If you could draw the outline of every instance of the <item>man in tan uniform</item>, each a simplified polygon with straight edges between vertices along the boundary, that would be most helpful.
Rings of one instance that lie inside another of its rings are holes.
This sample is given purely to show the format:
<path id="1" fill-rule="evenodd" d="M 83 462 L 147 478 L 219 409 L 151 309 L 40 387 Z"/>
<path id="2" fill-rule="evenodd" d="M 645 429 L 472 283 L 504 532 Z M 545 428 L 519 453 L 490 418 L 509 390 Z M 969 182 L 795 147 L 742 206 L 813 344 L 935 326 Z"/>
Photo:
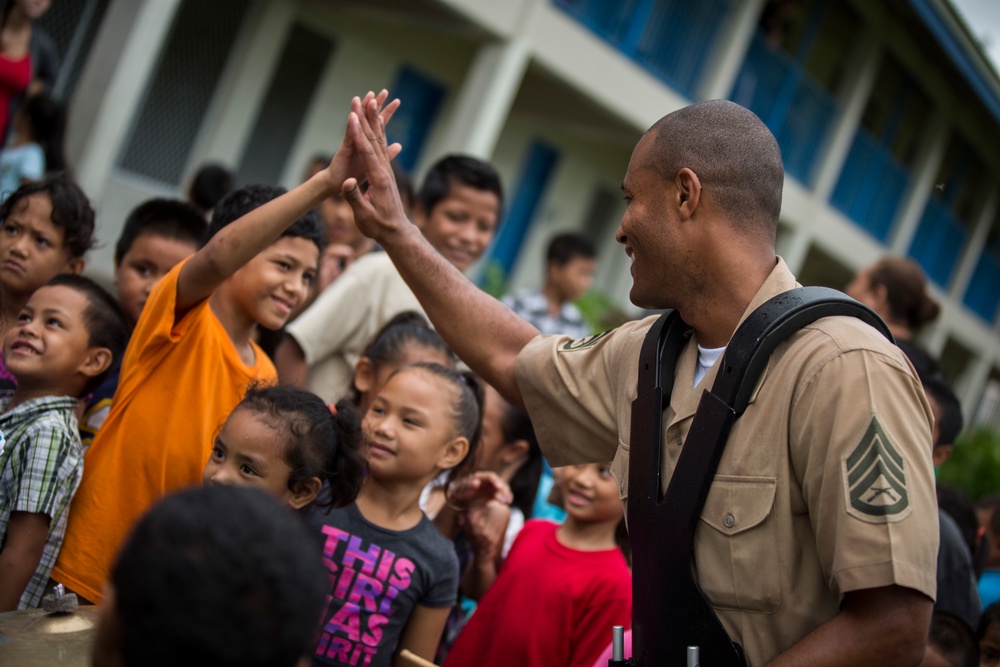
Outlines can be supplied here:
<path id="1" fill-rule="evenodd" d="M 872 329 L 851 318 L 825 318 L 799 332 L 775 351 L 745 414 L 734 427 L 702 513 L 695 539 L 695 570 L 699 583 L 732 638 L 744 647 L 749 665 L 916 665 L 922 657 L 934 594 L 938 530 L 930 452 L 931 414 L 913 370 L 901 352 Z M 711 101 L 684 108 L 663 118 L 641 138 L 633 153 L 622 188 L 629 204 L 616 237 L 633 260 L 631 301 L 646 308 L 676 308 L 695 332 L 679 360 L 669 407 L 663 415 L 666 479 L 686 438 L 700 395 L 715 379 L 718 353 L 747 314 L 766 300 L 797 285 L 774 247 L 783 180 L 780 152 L 772 135 L 756 116 L 731 102 Z M 582 341 L 542 336 L 441 261 L 406 221 L 395 195 L 384 136 L 373 110 L 357 107 L 350 128 L 365 161 L 371 188 L 362 196 L 353 180 L 344 184 L 360 227 L 385 248 L 439 330 L 464 360 L 510 400 L 527 405 L 547 456 L 556 465 L 609 459 L 626 501 L 630 421 L 640 348 L 653 317 Z"/>

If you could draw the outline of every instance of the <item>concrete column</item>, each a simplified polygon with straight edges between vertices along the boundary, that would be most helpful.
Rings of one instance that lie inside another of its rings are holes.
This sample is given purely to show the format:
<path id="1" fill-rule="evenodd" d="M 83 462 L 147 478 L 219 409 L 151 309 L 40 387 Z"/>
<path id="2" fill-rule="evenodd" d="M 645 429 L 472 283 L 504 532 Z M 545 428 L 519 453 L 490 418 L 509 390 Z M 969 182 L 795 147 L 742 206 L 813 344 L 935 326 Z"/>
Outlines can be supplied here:
<path id="1" fill-rule="evenodd" d="M 1000 206 L 1000 191 L 995 187 L 986 190 L 986 202 L 977 219 L 975 226 L 959 261 L 951 287 L 949 296 L 957 303 L 961 303 L 988 237 L 991 228 Z"/>
<path id="2" fill-rule="evenodd" d="M 172 25 L 181 0 L 117 0 L 108 9 L 97 37 L 85 71 L 78 84 L 69 122 L 68 152 L 74 161 L 79 183 L 94 201 L 99 201 L 112 168 L 156 66 L 161 49 Z"/>
<path id="3" fill-rule="evenodd" d="M 819 201 L 824 202 L 828 201 L 840 175 L 865 109 L 878 72 L 881 56 L 881 45 L 874 28 L 868 25 L 856 41 L 850 60 L 846 70 L 850 73 L 844 82 L 838 95 L 842 110 L 835 122 L 814 186 L 814 197 Z"/>
<path id="4" fill-rule="evenodd" d="M 995 360 L 988 355 L 980 356 L 967 374 L 967 380 L 959 396 L 966 425 L 970 424 L 981 401 Z"/>
<path id="5" fill-rule="evenodd" d="M 799 275 L 805 263 L 813 237 L 810 225 L 803 225 L 795 228 L 789 241 L 783 251 L 783 258 L 793 275 Z"/>
<path id="6" fill-rule="evenodd" d="M 939 108 L 929 124 L 926 134 L 926 139 L 917 158 L 910 189 L 903 202 L 901 214 L 889 246 L 892 254 L 905 254 L 909 248 L 937 177 L 950 134 L 950 120 L 945 110 Z"/>
<path id="7" fill-rule="evenodd" d="M 725 99 L 729 97 L 747 53 L 752 39 L 756 31 L 759 18 L 768 0 L 742 0 L 728 16 L 717 36 L 713 56 L 698 88 L 698 99 Z"/>
<path id="8" fill-rule="evenodd" d="M 450 117 L 442 124 L 446 129 L 426 151 L 426 155 L 440 155 L 451 152 L 461 152 L 485 159 L 491 158 L 505 124 L 529 63 L 529 48 L 524 38 L 516 37 L 512 41 L 504 43 L 488 43 L 481 46 L 465 77 Z"/>

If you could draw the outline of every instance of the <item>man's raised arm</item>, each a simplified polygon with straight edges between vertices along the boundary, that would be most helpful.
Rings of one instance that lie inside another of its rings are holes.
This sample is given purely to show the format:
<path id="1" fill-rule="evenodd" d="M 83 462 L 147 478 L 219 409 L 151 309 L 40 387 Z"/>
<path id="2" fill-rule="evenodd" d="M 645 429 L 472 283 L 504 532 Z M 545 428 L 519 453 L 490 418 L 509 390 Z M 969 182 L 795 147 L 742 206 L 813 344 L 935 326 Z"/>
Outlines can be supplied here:
<path id="1" fill-rule="evenodd" d="M 514 373 L 516 357 L 523 347 L 539 333 L 535 328 L 498 301 L 478 288 L 433 248 L 405 215 L 393 177 L 383 122 L 379 116 L 377 105 L 369 104 L 363 108 L 358 100 L 347 124 L 365 169 L 369 186 L 363 195 L 355 178 L 346 179 L 342 192 L 352 208 L 359 229 L 383 247 L 419 301 L 436 329 L 460 358 L 512 403 L 524 406 Z"/>

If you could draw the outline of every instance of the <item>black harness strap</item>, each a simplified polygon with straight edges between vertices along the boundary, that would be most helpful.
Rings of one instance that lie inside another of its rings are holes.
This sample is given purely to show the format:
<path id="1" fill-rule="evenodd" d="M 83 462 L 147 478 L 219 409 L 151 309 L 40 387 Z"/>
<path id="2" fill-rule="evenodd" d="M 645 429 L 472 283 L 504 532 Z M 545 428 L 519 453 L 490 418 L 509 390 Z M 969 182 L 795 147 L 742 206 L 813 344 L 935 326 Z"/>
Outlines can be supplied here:
<path id="1" fill-rule="evenodd" d="M 715 667 L 742 667 L 745 663 L 741 647 L 732 641 L 695 580 L 692 571 L 694 532 L 731 428 L 747 406 L 757 382 L 775 348 L 797 330 L 821 318 L 833 316 L 858 317 L 892 340 L 887 327 L 873 311 L 834 289 L 807 286 L 778 295 L 753 312 L 735 332 L 725 352 L 712 390 L 704 392 L 665 494 L 661 495 L 662 412 L 669 404 L 677 358 L 690 337 L 690 329 L 674 310 L 661 316 L 646 335 L 640 356 L 637 399 L 633 402 L 630 439 L 628 525 L 633 557 L 633 661 L 639 667 L 669 667 L 685 665 L 687 646 L 699 646 L 701 663 Z"/>

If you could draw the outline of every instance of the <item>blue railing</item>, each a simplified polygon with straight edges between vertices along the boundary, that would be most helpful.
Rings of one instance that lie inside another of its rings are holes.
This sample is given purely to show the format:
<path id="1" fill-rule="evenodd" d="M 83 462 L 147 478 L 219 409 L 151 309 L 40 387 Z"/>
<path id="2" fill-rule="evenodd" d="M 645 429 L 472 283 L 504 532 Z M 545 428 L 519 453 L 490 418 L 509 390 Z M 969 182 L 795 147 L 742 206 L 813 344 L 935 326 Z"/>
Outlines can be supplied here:
<path id="1" fill-rule="evenodd" d="M 954 217 L 947 203 L 932 198 L 928 202 L 909 250 L 909 255 L 920 263 L 928 276 L 943 288 L 947 288 L 955 265 L 966 240 L 967 231 L 964 225 Z"/>
<path id="2" fill-rule="evenodd" d="M 971 310 L 990 323 L 995 320 L 1000 299 L 1000 251 L 989 248 L 985 248 L 981 255 L 964 296 L 964 302 Z"/>
<path id="3" fill-rule="evenodd" d="M 856 134 L 831 199 L 833 205 L 881 241 L 887 241 L 898 211 L 899 204 L 909 184 L 909 171 L 895 159 L 888 147 L 875 140 L 864 128 L 859 128 Z"/>
<path id="4" fill-rule="evenodd" d="M 726 0 L 701 0 L 694 2 L 687 0 L 552 0 L 559 7 L 662 80 L 689 97 L 693 97 L 696 85 L 713 44 L 716 32 L 728 8 Z"/>
<path id="5" fill-rule="evenodd" d="M 754 37 L 731 96 L 734 101 L 753 110 L 768 126 L 778 140 L 786 171 L 807 185 L 811 185 L 816 160 L 824 144 L 828 129 L 836 111 L 836 103 L 832 96 L 806 72 L 801 64 L 783 52 L 768 48 L 759 34 Z"/>

